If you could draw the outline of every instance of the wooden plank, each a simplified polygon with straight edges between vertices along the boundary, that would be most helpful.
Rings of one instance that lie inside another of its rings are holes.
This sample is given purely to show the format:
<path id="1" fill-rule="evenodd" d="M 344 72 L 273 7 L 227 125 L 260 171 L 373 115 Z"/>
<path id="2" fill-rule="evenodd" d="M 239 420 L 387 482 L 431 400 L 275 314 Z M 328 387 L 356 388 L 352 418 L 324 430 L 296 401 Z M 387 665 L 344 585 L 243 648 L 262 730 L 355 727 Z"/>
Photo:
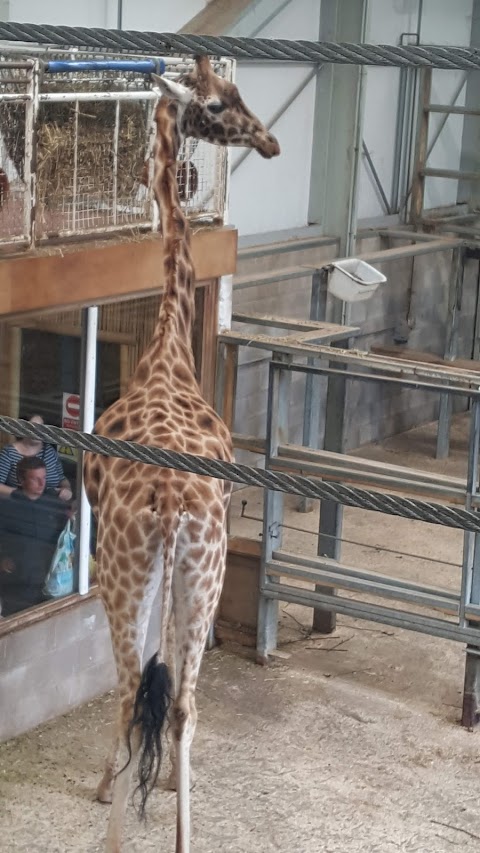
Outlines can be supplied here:
<path id="1" fill-rule="evenodd" d="M 453 249 L 462 244 L 462 240 L 454 238 L 442 238 L 435 241 L 417 243 L 395 248 L 362 253 L 358 255 L 358 258 L 370 262 L 375 262 L 379 264 L 440 251 L 448 251 Z"/>
<path id="2" fill-rule="evenodd" d="M 446 369 L 444 364 L 430 368 L 426 363 L 412 362 L 407 366 L 399 359 L 359 350 L 347 350 L 319 344 L 312 344 L 296 340 L 295 336 L 279 337 L 264 335 L 247 334 L 234 330 L 221 332 L 217 340 L 229 345 L 243 346 L 288 354 L 293 354 L 327 359 L 331 361 L 371 368 L 381 371 L 392 378 L 401 377 L 397 380 L 418 380 L 434 383 L 440 380 L 453 380 L 466 389 L 476 391 L 476 385 L 472 370 L 459 370 L 453 362 L 451 368 Z M 347 337 L 349 328 L 338 326 L 344 330 L 344 336 Z"/>
<path id="3" fill-rule="evenodd" d="M 403 479 L 386 471 L 382 474 L 371 471 L 363 471 L 325 463 L 308 461 L 304 458 L 294 458 L 286 456 L 277 456 L 269 463 L 272 470 L 293 474 L 299 473 L 303 476 L 318 478 L 324 481 L 339 482 L 369 488 L 374 488 L 378 491 L 393 491 L 408 495 L 421 496 L 425 498 L 448 502 L 449 504 L 464 505 L 466 497 L 466 492 L 459 489 L 419 480 L 414 480 L 407 476 Z"/>
<path id="4" fill-rule="evenodd" d="M 348 327 L 333 323 L 328 323 L 324 321 L 307 320 L 292 318 L 276 315 L 261 314 L 253 312 L 245 314 L 235 312 L 232 317 L 232 321 L 251 325 L 266 326 L 274 328 L 281 328 L 294 331 L 300 333 L 298 339 L 304 339 L 306 333 L 312 332 L 316 330 L 320 331 L 320 336 L 341 333 L 342 337 L 349 337 L 359 333 L 360 329 L 356 327 Z"/>
<path id="5" fill-rule="evenodd" d="M 51 249 L 37 250 L 29 254 L 4 257 L 0 263 L 0 317 L 49 310 L 65 309 L 77 305 L 91 305 L 148 294 L 161 289 L 164 283 L 163 253 L 163 241 L 159 235 L 149 235 L 140 239 L 69 246 L 53 254 Z M 231 228 L 201 228 L 192 235 L 192 252 L 197 282 L 233 273 L 236 266 L 237 232 Z"/>
<path id="6" fill-rule="evenodd" d="M 324 246 L 338 246 L 339 240 L 337 236 L 315 236 L 303 238 L 293 238 L 289 240 L 250 246 L 246 246 L 239 248 L 238 255 L 240 259 L 265 256 L 265 255 L 295 252 L 308 249 L 317 248 Z"/>
<path id="7" fill-rule="evenodd" d="M 264 438 L 259 438 L 255 436 L 241 434 L 233 432 L 232 435 L 233 443 L 235 448 L 247 451 L 261 455 L 265 455 L 266 449 L 266 442 Z"/>
<path id="8" fill-rule="evenodd" d="M 458 106 L 438 104 L 430 104 L 427 111 L 432 112 L 446 114 L 454 114 L 474 116 L 480 116 L 480 110 L 476 109 L 472 109 L 462 106 Z"/>
<path id="9" fill-rule="evenodd" d="M 364 474 L 381 474 L 408 480 L 412 482 L 426 483 L 442 489 L 446 488 L 455 490 L 465 495 L 466 489 L 466 480 L 464 479 L 418 469 L 366 458 L 362 456 L 353 455 L 320 449 L 314 449 L 292 444 L 287 444 L 278 446 L 278 457 L 293 458 L 300 461 L 317 462 L 329 466 L 334 466 L 343 470 L 360 472 Z"/>
<path id="10" fill-rule="evenodd" d="M 409 230 L 385 228 L 386 229 L 372 229 L 372 233 L 368 235 L 368 232 L 360 232 L 361 236 L 365 236 L 365 237 L 378 235 L 379 236 L 394 239 L 410 240 L 414 243 L 419 242 L 430 242 L 433 240 L 438 240 L 438 235 L 421 232 L 414 232 Z"/>
<path id="11" fill-rule="evenodd" d="M 49 333 L 73 337 L 81 337 L 81 327 L 61 322 L 47 322 L 43 320 L 25 319 L 19 322 L 19 327 L 23 329 L 33 329 Z M 97 333 L 97 340 L 101 342 L 115 343 L 120 345 L 135 346 L 137 342 L 135 335 L 123 332 L 110 331 L 99 329 Z M 11 325 L 16 328 L 17 323 Z"/>
<path id="12" fill-rule="evenodd" d="M 421 171 L 422 176 L 427 177 L 435 177 L 459 180 L 463 180 L 476 181 L 480 180 L 480 172 L 476 172 L 456 170 L 431 168 L 426 168 Z"/>
<path id="13" fill-rule="evenodd" d="M 222 418 L 230 431 L 232 431 L 234 422 L 237 378 L 238 356 L 238 347 L 227 345 L 225 354 L 224 373 L 223 403 L 222 410 L 220 413 Z"/>
<path id="14" fill-rule="evenodd" d="M 200 378 L 200 384 L 203 395 L 207 401 L 213 405 L 215 393 L 215 384 L 217 349 L 216 340 L 218 325 L 218 304 L 219 284 L 217 278 L 205 286 L 204 291 L 202 326 L 202 352 Z"/>
<path id="15" fill-rule="evenodd" d="M 435 354 L 414 350 L 401 346 L 379 346 L 371 346 L 371 352 L 377 354 L 409 361 L 420 362 L 431 364 L 437 364 L 448 370 L 456 370 L 460 369 L 469 371 L 476 373 L 480 373 L 480 362 L 469 359 L 462 359 L 456 358 L 450 361 L 443 358 Z"/>
<path id="16" fill-rule="evenodd" d="M 431 68 L 423 68 L 420 74 L 419 112 L 417 122 L 417 132 L 414 173 L 413 178 L 411 196 L 410 219 L 414 227 L 418 228 L 422 215 L 424 203 L 425 179 L 424 170 L 428 155 L 429 114 L 428 110 L 431 96 L 432 74 Z"/>

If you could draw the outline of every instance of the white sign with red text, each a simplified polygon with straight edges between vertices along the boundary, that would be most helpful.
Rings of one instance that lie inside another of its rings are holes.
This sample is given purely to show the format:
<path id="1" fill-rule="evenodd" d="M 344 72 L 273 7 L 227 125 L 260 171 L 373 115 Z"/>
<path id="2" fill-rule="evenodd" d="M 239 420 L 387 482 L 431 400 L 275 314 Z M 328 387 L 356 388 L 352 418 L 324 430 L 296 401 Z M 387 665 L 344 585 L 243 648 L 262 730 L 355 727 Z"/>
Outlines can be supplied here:
<path id="1" fill-rule="evenodd" d="M 80 430 L 80 396 L 76 394 L 64 392 L 62 398 L 62 427 L 67 429 Z M 77 460 L 77 450 L 73 448 L 62 446 L 58 446 L 58 453 L 64 458 L 73 460 Z"/>
<path id="2" fill-rule="evenodd" d="M 80 398 L 78 394 L 64 393 L 63 392 L 62 409 L 62 428 L 79 430 L 80 426 Z"/>

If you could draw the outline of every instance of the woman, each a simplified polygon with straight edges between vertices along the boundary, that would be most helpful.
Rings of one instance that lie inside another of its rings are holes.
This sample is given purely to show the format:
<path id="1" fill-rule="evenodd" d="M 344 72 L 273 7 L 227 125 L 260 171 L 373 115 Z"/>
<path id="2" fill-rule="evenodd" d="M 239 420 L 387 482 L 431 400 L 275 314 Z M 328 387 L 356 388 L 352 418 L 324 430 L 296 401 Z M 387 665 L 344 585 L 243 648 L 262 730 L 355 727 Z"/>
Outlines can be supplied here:
<path id="1" fill-rule="evenodd" d="M 24 437 L 14 439 L 13 443 L 4 447 L 0 453 L 0 497 L 10 495 L 18 486 L 16 467 L 18 462 L 25 457 L 37 457 L 44 462 L 47 474 L 46 485 L 46 490 L 54 490 L 58 497 L 65 501 L 69 501 L 73 498 L 70 484 L 64 473 L 57 451 L 52 445 L 45 444 L 42 440 Z M 41 415 L 35 414 L 28 419 L 30 423 L 44 424 L 44 420 Z"/>

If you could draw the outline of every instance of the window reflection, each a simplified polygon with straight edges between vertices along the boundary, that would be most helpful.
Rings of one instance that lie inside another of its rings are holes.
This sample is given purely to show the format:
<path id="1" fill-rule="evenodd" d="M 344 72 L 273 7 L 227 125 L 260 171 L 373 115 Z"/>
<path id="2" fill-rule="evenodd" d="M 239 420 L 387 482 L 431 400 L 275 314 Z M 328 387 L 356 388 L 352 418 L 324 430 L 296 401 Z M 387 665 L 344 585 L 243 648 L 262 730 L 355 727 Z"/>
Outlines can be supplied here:
<path id="1" fill-rule="evenodd" d="M 77 452 L 67 447 L 19 440 L 0 432 L 0 601 L 3 617 L 78 589 L 77 574 L 64 566 L 63 579 L 57 583 L 46 583 L 52 575 L 52 566 L 78 546 L 76 510 L 79 481 Z M 81 340 L 81 309 L 54 314 L 51 313 L 0 323 L 0 413 L 73 429 L 80 429 Z M 95 404 L 95 419 L 123 394 L 140 358 L 152 339 L 157 321 L 161 300 L 159 294 L 99 307 Z M 199 380 L 212 387 L 213 364 L 210 352 L 205 365 L 205 288 L 199 287 L 196 292 L 196 319 L 192 341 Z M 89 582 L 95 581 L 96 526 L 94 522 L 91 527 Z M 37 459 L 42 464 L 25 473 L 28 482 L 20 482 L 18 475 L 26 459 Z M 216 313 L 210 310 L 206 316 L 211 350 L 214 344 Z M 35 478 L 44 485 L 40 494 L 32 495 L 31 482 Z"/>
<path id="2" fill-rule="evenodd" d="M 70 502 L 63 500 L 54 489 L 47 489 L 47 469 L 44 461 L 36 455 L 22 457 L 16 466 L 18 486 L 0 498 L 0 596 L 3 616 L 7 616 L 39 603 L 50 596 L 46 583 L 52 564 L 60 534 L 66 525 L 73 517 L 73 508 Z M 65 557 L 63 570 L 64 576 L 63 581 L 66 594 L 73 591 L 73 549 Z"/>

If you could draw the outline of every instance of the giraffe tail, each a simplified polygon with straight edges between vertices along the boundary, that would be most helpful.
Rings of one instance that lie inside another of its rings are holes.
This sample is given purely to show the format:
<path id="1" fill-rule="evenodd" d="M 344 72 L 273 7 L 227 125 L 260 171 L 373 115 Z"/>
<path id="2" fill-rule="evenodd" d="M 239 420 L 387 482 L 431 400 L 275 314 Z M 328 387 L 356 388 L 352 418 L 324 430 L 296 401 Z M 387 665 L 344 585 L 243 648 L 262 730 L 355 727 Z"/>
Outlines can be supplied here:
<path id="1" fill-rule="evenodd" d="M 160 659 L 166 654 L 168 625 L 171 606 L 172 581 L 175 559 L 176 542 L 179 530 L 188 520 L 188 513 L 180 512 L 175 519 L 174 524 L 165 530 L 162 535 L 164 566 L 162 615 L 162 625 L 159 652 L 152 656 L 144 668 L 136 695 L 133 716 L 129 727 L 128 740 L 130 752 L 131 737 L 134 731 L 140 739 L 138 773 L 138 785 L 135 792 L 140 794 L 139 816 L 144 818 L 146 801 L 157 780 L 161 765 L 162 755 L 162 734 L 172 700 L 172 682 L 167 664 Z"/>
<path id="2" fill-rule="evenodd" d="M 138 785 L 134 793 L 140 795 L 140 803 L 138 809 L 139 815 L 142 819 L 145 814 L 146 801 L 157 780 L 161 765 L 162 757 L 162 745 L 161 738 L 171 701 L 171 680 L 167 665 L 159 661 L 155 653 L 145 665 L 135 700 L 133 716 L 129 727 L 128 738 L 129 749 L 131 757 L 131 737 L 135 730 L 140 739 L 139 761 L 138 768 Z"/>

